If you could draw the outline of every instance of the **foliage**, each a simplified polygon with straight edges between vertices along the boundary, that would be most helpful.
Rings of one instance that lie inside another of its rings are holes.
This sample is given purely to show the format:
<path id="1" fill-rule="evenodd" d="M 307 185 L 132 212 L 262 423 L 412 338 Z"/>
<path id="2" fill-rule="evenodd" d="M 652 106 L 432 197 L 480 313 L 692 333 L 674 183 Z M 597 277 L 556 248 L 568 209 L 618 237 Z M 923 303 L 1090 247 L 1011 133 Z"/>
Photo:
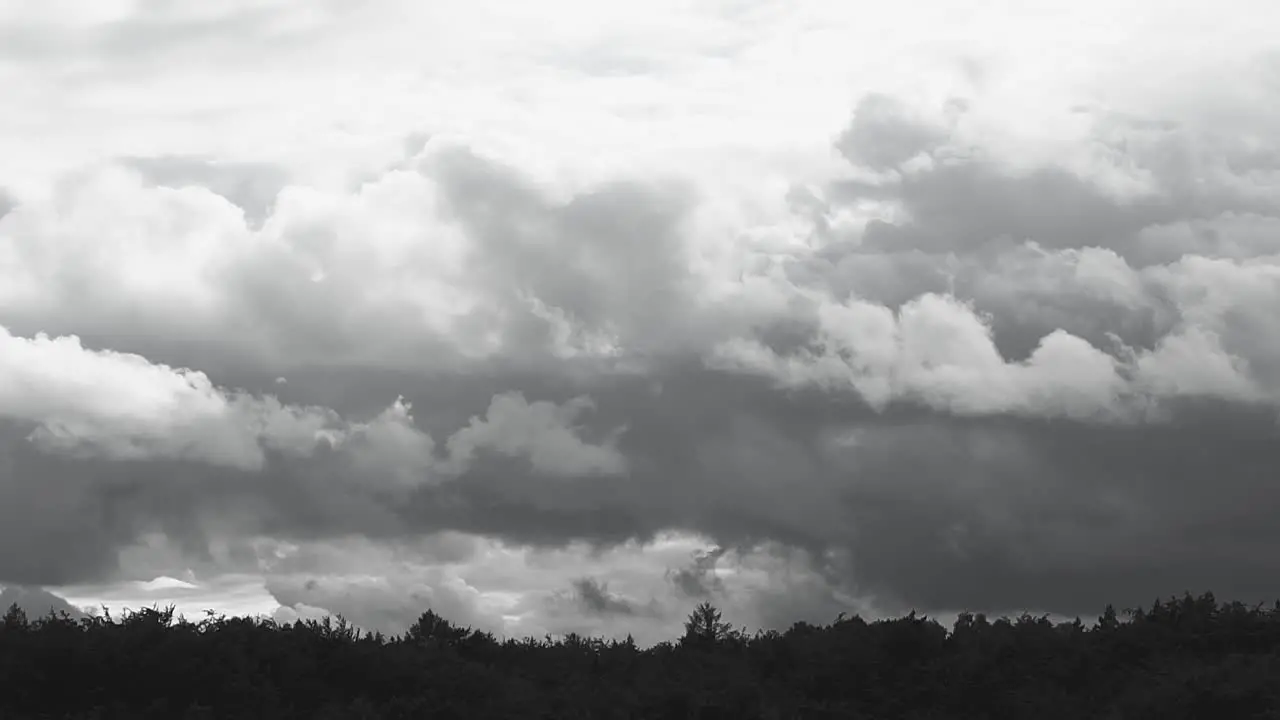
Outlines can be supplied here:
<path id="1" fill-rule="evenodd" d="M 401 637 L 363 633 L 342 619 L 283 624 L 246 618 L 209 617 L 196 624 L 174 616 L 172 608 L 74 620 L 64 614 L 31 621 L 14 606 L 0 621 L 0 717 L 15 720 L 304 718 L 369 720 L 423 718 L 735 718 L 998 719 L 1009 718 L 1280 718 L 1280 609 L 1218 603 L 1209 595 L 1173 599 L 1118 614 L 1110 607 L 1093 627 L 1027 615 L 1011 619 L 962 614 L 950 630 L 915 614 L 871 623 L 855 616 L 822 627 L 800 622 L 787 631 L 746 633 L 727 624 L 709 602 L 691 613 L 681 640 L 641 650 L 631 641 L 578 637 L 498 641 L 492 634 L 457 627 L 429 610 Z"/>

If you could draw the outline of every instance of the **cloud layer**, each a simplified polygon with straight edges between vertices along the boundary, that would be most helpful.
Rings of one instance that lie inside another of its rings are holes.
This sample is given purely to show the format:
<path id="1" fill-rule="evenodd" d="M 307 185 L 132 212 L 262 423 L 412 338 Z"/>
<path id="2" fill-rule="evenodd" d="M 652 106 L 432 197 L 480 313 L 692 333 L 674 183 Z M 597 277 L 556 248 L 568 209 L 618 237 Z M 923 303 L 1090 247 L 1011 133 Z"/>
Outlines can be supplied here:
<path id="1" fill-rule="evenodd" d="M 0 583 L 66 586 L 69 598 L 156 596 L 155 577 L 185 578 L 182 593 L 250 593 L 283 619 L 337 611 L 366 626 L 403 630 L 424 608 L 503 633 L 607 632 L 660 640 L 699 599 L 714 598 L 735 622 L 767 626 L 855 611 L 1043 611 L 1072 614 L 1192 589 L 1257 599 L 1276 596 L 1273 468 L 1280 462 L 1280 171 L 1278 65 L 1252 24 L 1138 2 L 1112 32 L 1088 23 L 1090 8 L 950 18 L 931 3 L 910 44 L 883 30 L 902 19 L 848 17 L 821 3 L 713 3 L 695 12 L 608 17 L 592 10 L 532 35 L 480 8 L 440 14 L 393 2 L 379 11 L 279 3 L 207 16 L 121 4 L 117 14 L 9 18 L 28 41 L 4 45 L 2 70 L 24 69 L 22 117 L 0 120 L 0 137 L 26 138 L 0 183 L 0 503 Z M 1049 30 L 1079 59 L 1052 63 L 1039 55 Z M 71 116 L 102 124 L 92 150 Z M 207 79 L 204 99 L 169 89 Z M 53 112 L 60 87 L 82 112 Z M 275 71 L 244 75 L 248 57 Z M 1195 46 L 1210 74 L 1184 60 Z M 439 48 L 408 29 L 438 32 Z"/>

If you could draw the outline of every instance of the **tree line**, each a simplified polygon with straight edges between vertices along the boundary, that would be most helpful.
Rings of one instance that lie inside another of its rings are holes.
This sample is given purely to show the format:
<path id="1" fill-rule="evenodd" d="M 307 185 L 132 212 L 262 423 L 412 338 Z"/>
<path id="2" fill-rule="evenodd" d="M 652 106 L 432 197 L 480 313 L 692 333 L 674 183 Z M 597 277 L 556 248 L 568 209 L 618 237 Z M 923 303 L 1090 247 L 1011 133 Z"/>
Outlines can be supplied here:
<path id="1" fill-rule="evenodd" d="M 941 720 L 1056 719 L 1280 718 L 1280 608 L 1218 602 L 1209 594 L 1174 598 L 1118 613 L 1110 606 L 1092 625 L 1024 614 L 1014 618 L 962 613 L 950 629 L 918 614 L 872 621 L 842 615 L 826 626 L 798 622 L 786 631 L 747 632 L 724 621 L 715 606 L 705 602 L 690 614 L 682 637 L 641 650 L 631 638 L 606 640 L 575 635 L 514 640 L 455 625 L 428 609 L 402 636 L 361 631 L 341 618 L 283 623 L 261 618 L 213 616 L 194 622 L 175 616 L 173 607 L 75 619 L 64 613 L 31 620 L 15 604 L 0 622 L 0 718 L 16 720 L 191 720 L 257 718 L 311 720 L 457 718 L 776 720 L 796 718 Z"/>

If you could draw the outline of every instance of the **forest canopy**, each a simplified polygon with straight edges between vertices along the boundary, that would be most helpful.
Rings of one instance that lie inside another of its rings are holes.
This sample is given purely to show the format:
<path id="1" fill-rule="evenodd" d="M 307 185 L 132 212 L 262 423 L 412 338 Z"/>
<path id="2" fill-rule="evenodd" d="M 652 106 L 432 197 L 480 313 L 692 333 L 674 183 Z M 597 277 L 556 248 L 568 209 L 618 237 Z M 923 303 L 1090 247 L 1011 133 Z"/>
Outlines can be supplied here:
<path id="1" fill-rule="evenodd" d="M 798 622 L 786 631 L 747 632 L 730 624 L 709 601 L 690 613 L 683 636 L 644 650 L 626 640 L 568 636 L 499 640 L 489 633 L 458 626 L 428 609 L 404 635 L 391 636 L 359 630 L 341 618 L 280 624 L 273 620 L 209 615 L 196 623 L 175 615 L 172 607 L 74 619 L 64 611 L 33 620 L 13 605 L 0 623 L 0 718 L 30 719 L 361 718 L 770 718 L 1280 718 L 1280 601 L 1271 607 L 1219 602 L 1206 592 L 1118 612 L 1109 605 L 1095 623 L 1052 622 L 1045 616 L 999 617 L 962 613 L 950 629 L 918 614 L 872 621 L 842 615 L 826 626 Z"/>

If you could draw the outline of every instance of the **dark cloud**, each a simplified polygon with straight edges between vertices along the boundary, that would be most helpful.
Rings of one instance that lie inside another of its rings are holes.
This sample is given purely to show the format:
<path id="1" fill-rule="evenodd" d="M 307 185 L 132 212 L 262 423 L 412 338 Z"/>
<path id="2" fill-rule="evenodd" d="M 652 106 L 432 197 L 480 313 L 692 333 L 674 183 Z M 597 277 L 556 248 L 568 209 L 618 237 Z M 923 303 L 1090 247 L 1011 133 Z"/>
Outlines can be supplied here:
<path id="1" fill-rule="evenodd" d="M 609 592 L 607 584 L 603 584 L 591 578 L 582 578 L 573 582 L 573 589 L 577 597 L 586 611 L 595 614 L 634 615 L 637 611 L 631 602 L 619 596 Z"/>
<path id="2" fill-rule="evenodd" d="M 0 457 L 0 546 L 7 550 L 0 553 L 0 576 L 4 582 L 28 585 L 68 583 L 106 578 L 114 561 L 113 548 L 127 538 L 128 531 L 115 526 L 109 507 L 98 503 L 110 491 L 95 484 L 94 470 L 81 463 L 49 457 L 35 451 L 25 439 L 29 429 L 0 422 L 0 442 L 4 443 Z"/>
<path id="3" fill-rule="evenodd" d="M 814 393 L 773 393 L 765 383 L 724 374 L 688 372 L 683 378 L 672 369 L 660 397 L 617 385 L 595 389 L 602 430 L 623 414 L 632 422 L 621 446 L 633 469 L 627 478 L 554 478 L 531 475 L 516 462 L 490 459 L 455 483 L 419 489 L 409 498 L 350 481 L 320 456 L 310 463 L 274 461 L 262 476 L 174 463 L 101 464 L 48 457 L 17 443 L 5 486 L 6 546 L 27 549 L 3 555 L 5 580 L 46 584 L 110 577 L 117 549 L 145 530 L 163 530 L 198 561 L 211 537 L 261 533 L 293 540 L 321 540 L 353 533 L 385 541 L 451 528 L 550 548 L 583 539 L 606 546 L 673 528 L 703 532 L 723 545 L 667 576 L 683 597 L 709 597 L 721 586 L 712 569 L 727 548 L 773 539 L 818 553 L 840 550 L 848 557 L 825 568 L 830 586 L 805 586 L 794 599 L 804 605 L 840 589 L 872 594 L 890 607 L 1007 609 L 1029 607 L 1068 614 L 1096 612 L 1101 603 L 1147 602 L 1152 596 L 1205 588 L 1229 596 L 1260 597 L 1276 591 L 1267 579 L 1278 570 L 1269 550 L 1279 540 L 1269 519 L 1280 504 L 1266 471 L 1280 461 L 1274 416 L 1225 407 L 1188 409 L 1176 424 L 1116 429 L 1054 421 L 964 420 L 904 410 L 883 414 Z M 339 610 L 300 588 L 290 601 Z M 423 383 L 415 402 L 429 408 L 435 384 Z M 789 612 L 783 598 L 772 598 L 777 618 Z M 813 610 L 827 612 L 839 601 L 827 600 Z M 479 388 L 468 411 L 482 410 Z"/>
<path id="4" fill-rule="evenodd" d="M 1067 614 L 1095 612 L 1103 602 L 1136 603 L 1147 597 L 1207 589 L 1256 600 L 1276 594 L 1276 588 L 1263 578 L 1276 572 L 1265 548 L 1278 538 L 1258 535 L 1279 498 L 1266 487 L 1264 467 L 1280 458 L 1273 425 L 1265 418 L 1235 410 L 1207 411 L 1170 426 L 1134 428 L 1122 431 L 1062 423 L 930 422 L 898 429 L 880 428 L 868 432 L 855 465 L 870 469 L 849 500 L 850 520 L 856 536 L 849 570 L 863 589 L 917 608 L 975 607 L 1001 609 L 1032 607 Z"/>
<path id="5" fill-rule="evenodd" d="M 347 489 L 318 472 L 273 472 L 264 477 L 212 477 L 183 466 L 136 466 L 118 474 L 92 473 L 72 462 L 43 463 L 39 493 L 30 474 L 6 486 L 5 546 L 26 548 L 3 556 L 5 580 L 52 583 L 111 576 L 112 552 L 143 529 L 162 529 L 197 559 L 211 535 L 256 531 L 293 539 L 321 539 L 353 532 L 388 540 L 445 527 L 551 546 L 579 537 L 610 544 L 672 526 L 700 530 L 729 543 L 772 536 L 816 548 L 844 548 L 851 561 L 829 570 L 831 586 L 872 593 L 891 607 L 1004 609 L 1028 607 L 1069 614 L 1094 612 L 1105 602 L 1134 603 L 1185 590 L 1211 589 L 1226 596 L 1262 599 L 1274 594 L 1276 532 L 1270 520 L 1280 503 L 1266 472 L 1280 460 L 1273 424 L 1226 410 L 1181 425 L 1121 431 L 1057 423 L 967 422 L 939 419 L 859 424 L 860 438 L 846 453 L 821 467 L 747 471 L 758 433 L 731 445 L 727 456 L 663 484 L 662 468 L 630 478 L 631 493 L 608 483 L 557 484 L 505 473 L 511 492 L 482 494 L 467 482 L 427 491 L 407 507 L 358 488 Z M 716 591 L 715 551 L 670 574 L 670 582 L 685 596 L 705 597 Z M 718 441 L 709 433 L 665 446 L 678 454 Z M 285 598 L 352 614 L 357 608 L 303 594 Z M 830 594 L 830 588 L 813 587 L 793 598 L 799 603 Z M 778 618 L 794 608 L 774 598 Z M 771 436 L 783 447 L 797 447 L 775 430 Z"/>
<path id="6" fill-rule="evenodd" d="M 708 598 L 715 594 L 722 593 L 724 589 L 723 581 L 715 574 L 716 564 L 725 553 L 727 548 L 717 548 L 697 554 L 689 566 L 668 571 L 667 578 L 681 595 L 691 598 Z"/>

